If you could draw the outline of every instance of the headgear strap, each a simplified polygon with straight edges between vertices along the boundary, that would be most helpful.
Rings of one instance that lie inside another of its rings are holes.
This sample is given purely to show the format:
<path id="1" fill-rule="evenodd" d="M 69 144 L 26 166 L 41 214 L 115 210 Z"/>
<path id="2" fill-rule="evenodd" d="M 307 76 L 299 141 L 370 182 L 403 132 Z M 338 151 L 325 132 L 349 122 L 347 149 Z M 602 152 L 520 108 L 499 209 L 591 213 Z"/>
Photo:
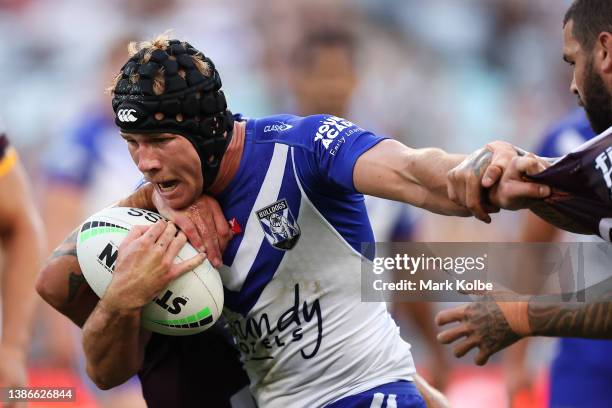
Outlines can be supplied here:
<path id="1" fill-rule="evenodd" d="M 112 106 L 116 116 L 115 123 L 125 133 L 170 133 L 182 135 L 191 142 L 200 157 L 205 190 L 211 186 L 218 173 L 222 157 L 231 139 L 233 131 L 233 117 L 227 106 L 224 94 L 220 89 L 222 85 L 220 77 L 212 61 L 187 43 L 171 39 L 166 50 L 156 49 L 152 51 L 145 49 L 139 51 L 123 66 L 120 78 L 113 92 Z M 207 63 L 211 73 L 210 78 L 199 72 L 191 56 L 197 56 Z M 153 90 L 154 78 L 162 74 L 165 85 L 163 94 L 157 96 Z M 150 53 L 150 58 L 145 62 L 145 53 Z M 155 118 L 156 114 L 161 114 L 160 119 Z"/>

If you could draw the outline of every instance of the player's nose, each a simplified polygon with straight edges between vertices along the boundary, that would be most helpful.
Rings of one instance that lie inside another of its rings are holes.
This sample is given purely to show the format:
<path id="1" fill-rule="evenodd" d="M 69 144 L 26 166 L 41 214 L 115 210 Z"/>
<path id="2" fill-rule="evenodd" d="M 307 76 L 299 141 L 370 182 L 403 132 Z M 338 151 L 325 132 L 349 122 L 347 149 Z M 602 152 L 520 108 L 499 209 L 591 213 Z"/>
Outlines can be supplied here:
<path id="1" fill-rule="evenodd" d="M 578 88 L 576 82 L 575 76 L 573 76 L 572 79 L 570 86 L 570 91 L 575 95 L 579 97 L 580 97 Z"/>
<path id="2" fill-rule="evenodd" d="M 143 173 L 149 173 L 154 172 L 161 169 L 161 160 L 154 151 L 154 150 L 147 146 L 142 146 L 138 148 L 137 157 L 137 166 L 139 170 Z"/>

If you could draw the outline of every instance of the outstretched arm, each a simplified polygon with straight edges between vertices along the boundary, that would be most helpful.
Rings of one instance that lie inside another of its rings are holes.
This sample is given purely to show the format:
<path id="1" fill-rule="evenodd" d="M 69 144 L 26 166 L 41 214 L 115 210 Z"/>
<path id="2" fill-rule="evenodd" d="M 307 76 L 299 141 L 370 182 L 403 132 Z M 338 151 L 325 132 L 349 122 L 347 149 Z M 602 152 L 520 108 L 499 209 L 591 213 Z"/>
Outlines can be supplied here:
<path id="1" fill-rule="evenodd" d="M 384 140 L 366 152 L 357 161 L 353 172 L 355 188 L 362 193 L 407 203 L 444 215 L 468 216 L 473 215 L 484 222 L 491 222 L 488 213 L 497 211 L 499 207 L 486 204 L 484 189 L 490 187 L 500 180 L 507 166 L 518 153 L 512 145 L 504 142 L 493 142 L 469 156 L 449 154 L 439 149 L 412 149 L 394 140 Z M 550 192 L 536 184 L 523 181 L 501 191 L 497 194 L 504 203 L 513 202 L 519 199 L 546 197 Z"/>
<path id="2" fill-rule="evenodd" d="M 448 198 L 446 179 L 448 171 L 459 164 L 465 157 L 460 155 L 451 155 L 439 149 L 412 149 L 394 140 L 384 140 L 363 154 L 356 162 L 353 175 L 356 189 L 361 193 L 404 202 L 438 213 L 447 215 L 470 216 L 467 208 L 456 204 Z"/>

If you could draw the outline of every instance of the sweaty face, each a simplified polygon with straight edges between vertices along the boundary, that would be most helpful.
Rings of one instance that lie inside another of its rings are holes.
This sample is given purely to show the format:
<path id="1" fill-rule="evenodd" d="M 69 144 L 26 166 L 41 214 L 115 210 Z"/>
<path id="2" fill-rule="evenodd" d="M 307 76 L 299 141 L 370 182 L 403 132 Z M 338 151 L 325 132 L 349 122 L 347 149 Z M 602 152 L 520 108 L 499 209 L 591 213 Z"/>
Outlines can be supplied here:
<path id="1" fill-rule="evenodd" d="M 578 98 L 579 105 L 584 107 L 593 130 L 598 134 L 608 129 L 612 124 L 612 97 L 603 80 L 600 73 L 596 71 L 594 60 L 594 52 L 587 52 L 573 35 L 573 21 L 570 20 L 564 28 L 564 60 L 572 66 L 573 70 L 573 77 L 570 89 Z"/>
<path id="2" fill-rule="evenodd" d="M 140 134 L 122 133 L 122 137 L 126 140 L 131 157 L 147 181 L 152 182 L 160 195 L 169 206 L 174 209 L 180 209 L 189 206 L 203 193 L 203 180 L 199 156 L 191 143 L 183 136 L 171 134 Z"/>

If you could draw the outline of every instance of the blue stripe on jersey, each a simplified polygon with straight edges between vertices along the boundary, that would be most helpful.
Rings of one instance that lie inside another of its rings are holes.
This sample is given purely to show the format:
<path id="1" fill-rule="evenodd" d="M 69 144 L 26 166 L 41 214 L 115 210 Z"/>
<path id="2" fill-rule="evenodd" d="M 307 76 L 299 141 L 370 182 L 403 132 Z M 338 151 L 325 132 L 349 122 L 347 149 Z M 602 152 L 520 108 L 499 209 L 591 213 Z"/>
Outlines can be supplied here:
<path id="1" fill-rule="evenodd" d="M 236 292 L 225 290 L 226 297 L 225 299 L 226 303 L 232 310 L 240 313 L 245 317 L 248 313 L 257 302 L 261 293 L 273 277 L 286 252 L 282 250 L 274 248 L 265 237 L 264 237 L 254 262 L 245 280 L 241 292 Z M 300 208 L 301 194 L 293 176 L 293 163 L 289 150 L 288 152 L 281 187 L 277 200 L 286 199 L 293 217 L 297 219 Z M 257 211 L 261 208 L 253 208 L 252 211 Z"/>
<path id="2" fill-rule="evenodd" d="M 247 121 L 243 155 L 237 174 L 222 194 L 216 197 L 222 208 L 226 219 L 236 218 L 240 226 L 245 230 L 252 207 L 255 203 L 260 187 L 268 170 L 274 149 L 274 145 L 257 145 L 253 144 L 255 120 Z M 245 234 L 239 234 L 232 239 L 223 255 L 223 261 L 225 265 L 232 265 Z M 257 160 L 250 158 L 256 156 Z"/>
<path id="3" fill-rule="evenodd" d="M 280 199 L 287 199 L 292 215 L 297 219 L 299 211 L 301 195 L 293 177 L 293 164 L 286 146 L 255 141 L 256 120 L 248 120 L 246 127 L 245 148 L 238 172 L 223 194 L 217 197 L 227 219 L 236 218 L 243 229 L 243 233 L 235 237 L 230 243 L 223 256 L 224 265 L 234 265 L 238 253 L 245 250 L 243 246 L 251 243 L 243 242 L 248 234 L 250 240 L 256 231 L 261 237 L 253 262 L 246 271 L 244 281 L 240 283 L 240 271 L 232 270 L 234 282 L 237 287 L 230 289 L 225 286 L 225 304 L 232 310 L 246 315 L 257 301 L 262 291 L 273 276 L 284 255 L 284 251 L 272 247 L 264 236 L 262 228 L 256 215 L 253 219 L 254 212 Z M 257 200 L 266 178 L 280 179 L 278 194 L 268 197 L 266 201 L 256 205 Z M 275 171 L 269 167 L 277 154 L 276 160 L 281 159 L 278 152 L 283 152 L 284 170 L 282 175 L 268 174 Z"/>
<path id="4" fill-rule="evenodd" d="M 273 247 L 272 243 L 277 244 L 288 243 L 277 237 L 282 236 L 287 232 L 275 233 L 269 217 L 260 219 L 256 212 L 280 200 L 286 200 L 294 220 L 298 221 L 301 193 L 297 184 L 294 167 L 308 197 L 325 220 L 359 253 L 362 242 L 373 242 L 374 238 L 367 215 L 363 196 L 355 191 L 352 178 L 354 164 L 360 155 L 383 139 L 365 131 L 345 120 L 327 115 L 319 115 L 303 118 L 292 115 L 278 115 L 271 117 L 247 121 L 244 151 L 238 172 L 223 194 L 217 197 L 227 219 L 236 218 L 245 232 L 232 239 L 223 257 L 224 264 L 231 267 L 231 272 L 224 266 L 222 273 L 225 290 L 225 303 L 231 310 L 246 315 L 256 303 L 264 288 L 273 277 L 285 254 L 283 250 Z"/>

